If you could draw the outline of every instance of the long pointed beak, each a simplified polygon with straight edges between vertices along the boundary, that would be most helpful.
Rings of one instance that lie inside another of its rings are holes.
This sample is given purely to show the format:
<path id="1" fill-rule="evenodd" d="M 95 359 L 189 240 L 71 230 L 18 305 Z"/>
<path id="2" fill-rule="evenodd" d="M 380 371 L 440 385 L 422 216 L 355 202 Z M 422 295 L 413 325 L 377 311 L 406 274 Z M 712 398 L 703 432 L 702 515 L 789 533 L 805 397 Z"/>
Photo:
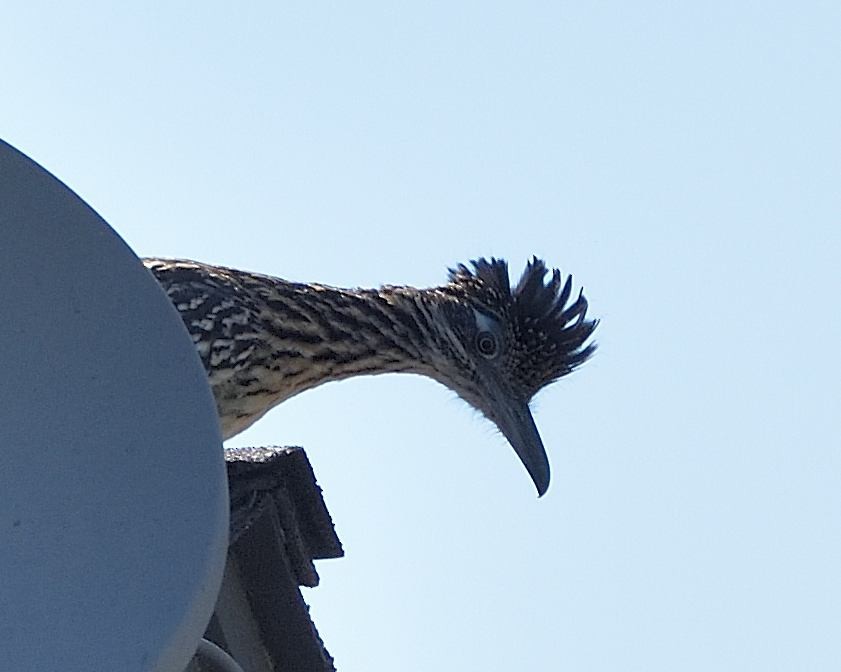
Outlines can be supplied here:
<path id="1" fill-rule="evenodd" d="M 538 491 L 538 496 L 542 496 L 547 491 L 550 481 L 550 468 L 547 455 L 540 436 L 527 403 L 523 402 L 513 402 L 503 406 L 499 411 L 497 423 L 500 430 L 507 439 L 524 465 L 532 479 Z"/>

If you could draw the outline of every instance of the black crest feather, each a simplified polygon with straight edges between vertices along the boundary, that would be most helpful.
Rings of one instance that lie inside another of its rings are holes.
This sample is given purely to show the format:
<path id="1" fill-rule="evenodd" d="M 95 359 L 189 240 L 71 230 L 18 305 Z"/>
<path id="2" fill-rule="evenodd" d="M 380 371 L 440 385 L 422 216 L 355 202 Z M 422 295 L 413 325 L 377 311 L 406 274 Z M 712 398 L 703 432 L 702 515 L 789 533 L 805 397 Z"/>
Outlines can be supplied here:
<path id="1" fill-rule="evenodd" d="M 478 302 L 507 322 L 511 338 L 511 365 L 517 369 L 510 373 L 529 397 L 544 386 L 571 372 L 587 360 L 595 352 L 596 344 L 587 342 L 598 324 L 598 320 L 587 320 L 588 303 L 581 290 L 572 301 L 572 276 L 563 277 L 558 269 L 553 270 L 547 283 L 546 276 L 550 271 L 542 260 L 532 257 L 513 291 L 510 286 L 507 263 L 503 259 L 481 258 L 471 262 L 472 269 L 463 264 L 450 271 L 450 285 L 464 296 Z"/>
<path id="2" fill-rule="evenodd" d="M 461 263 L 454 269 L 449 269 L 449 279 L 452 283 L 472 285 L 478 289 L 481 286 L 499 293 L 504 296 L 510 294 L 510 288 L 507 262 L 502 259 L 497 259 L 492 257 L 489 261 L 484 258 L 471 261 L 472 269 Z"/>

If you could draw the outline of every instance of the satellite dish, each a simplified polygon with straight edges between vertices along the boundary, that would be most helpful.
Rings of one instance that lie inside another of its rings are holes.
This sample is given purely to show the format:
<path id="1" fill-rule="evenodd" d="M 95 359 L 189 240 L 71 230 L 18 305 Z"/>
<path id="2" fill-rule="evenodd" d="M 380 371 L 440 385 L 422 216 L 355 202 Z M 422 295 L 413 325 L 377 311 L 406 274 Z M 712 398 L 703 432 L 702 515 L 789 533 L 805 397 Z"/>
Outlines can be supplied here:
<path id="1" fill-rule="evenodd" d="M 0 140 L 0 340 L 4 351 L 0 396 L 0 669 L 18 672 L 54 670 L 77 672 L 184 671 L 212 613 L 226 557 L 228 505 L 222 446 L 212 396 L 194 347 L 173 307 L 131 250 L 89 206 L 41 167 Z"/>

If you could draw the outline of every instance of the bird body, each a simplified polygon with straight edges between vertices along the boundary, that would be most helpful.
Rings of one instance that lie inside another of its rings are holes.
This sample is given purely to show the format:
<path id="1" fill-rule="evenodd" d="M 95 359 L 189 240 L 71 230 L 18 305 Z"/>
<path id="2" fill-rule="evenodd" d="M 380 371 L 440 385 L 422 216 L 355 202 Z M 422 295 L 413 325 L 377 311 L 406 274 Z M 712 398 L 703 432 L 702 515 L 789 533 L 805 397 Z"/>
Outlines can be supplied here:
<path id="1" fill-rule="evenodd" d="M 537 258 L 531 262 L 518 286 L 512 293 L 504 260 L 474 261 L 472 270 L 463 265 L 451 271 L 448 284 L 427 289 L 387 285 L 377 289 L 342 289 L 319 284 L 291 282 L 273 277 L 188 260 L 143 259 L 178 311 L 203 361 L 217 405 L 223 438 L 228 439 L 250 426 L 271 408 L 294 395 L 328 381 L 356 376 L 398 372 L 423 374 L 446 385 L 492 420 L 509 440 L 531 474 L 541 495 L 549 484 L 549 465 L 527 404 L 540 388 L 573 370 L 593 353 L 594 345 L 586 343 L 597 323 L 586 320 L 587 303 L 581 294 L 570 305 L 571 277 L 562 287 L 558 270 L 545 285 L 546 267 Z"/>

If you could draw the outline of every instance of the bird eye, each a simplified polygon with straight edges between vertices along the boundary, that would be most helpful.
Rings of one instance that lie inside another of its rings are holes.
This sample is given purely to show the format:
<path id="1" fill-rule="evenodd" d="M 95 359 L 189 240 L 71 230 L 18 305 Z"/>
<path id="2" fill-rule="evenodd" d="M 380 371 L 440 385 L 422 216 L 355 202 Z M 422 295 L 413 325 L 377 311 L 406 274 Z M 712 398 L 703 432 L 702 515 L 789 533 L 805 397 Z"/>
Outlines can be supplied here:
<path id="1" fill-rule="evenodd" d="M 480 354 L 487 358 L 491 358 L 497 355 L 498 351 L 498 343 L 496 337 L 491 332 L 483 331 L 476 336 L 476 347 Z"/>

